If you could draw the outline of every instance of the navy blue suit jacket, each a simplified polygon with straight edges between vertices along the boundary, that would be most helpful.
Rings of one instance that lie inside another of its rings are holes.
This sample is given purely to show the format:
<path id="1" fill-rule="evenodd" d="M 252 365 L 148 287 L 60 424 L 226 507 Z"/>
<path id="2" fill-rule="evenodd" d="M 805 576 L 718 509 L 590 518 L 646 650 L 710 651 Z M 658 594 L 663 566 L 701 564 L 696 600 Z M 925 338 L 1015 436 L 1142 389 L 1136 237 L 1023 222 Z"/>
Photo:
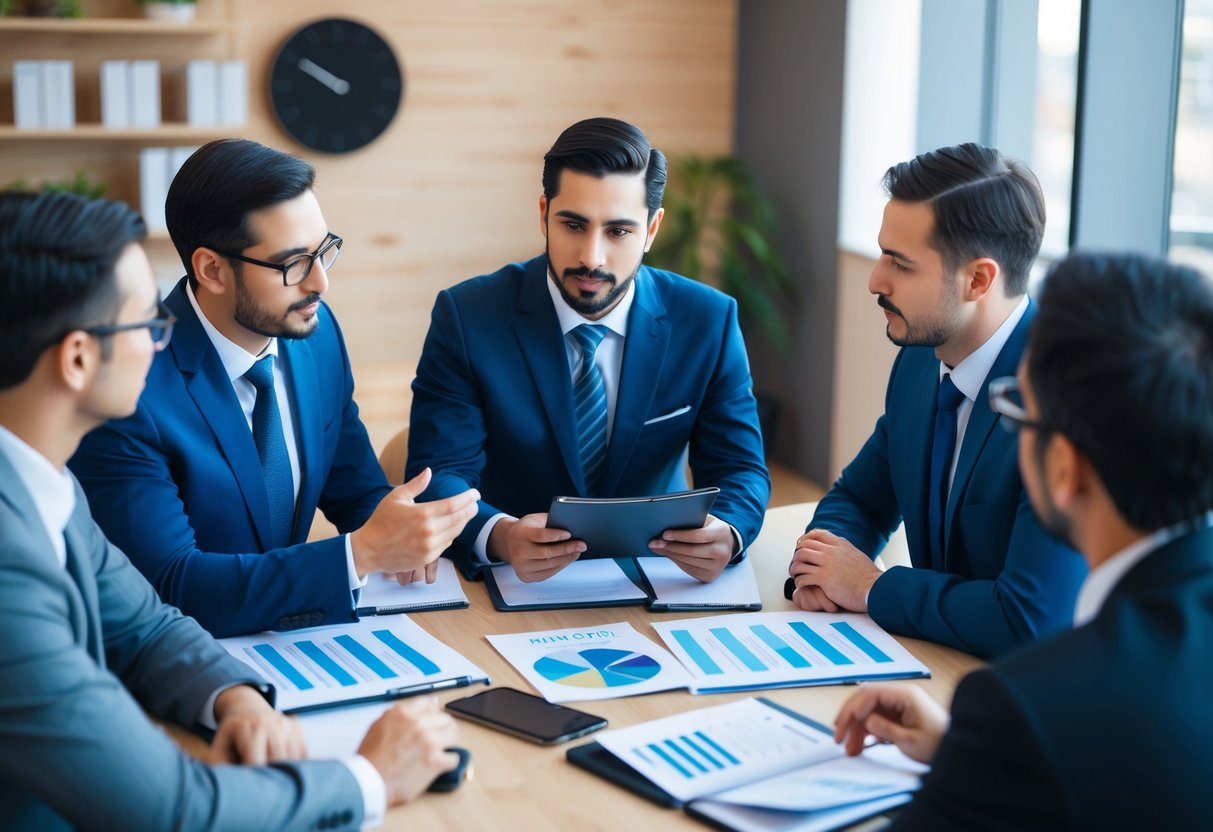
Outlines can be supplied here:
<path id="1" fill-rule="evenodd" d="M 993 364 L 969 417 L 945 513 L 945 537 L 942 561 L 933 561 L 928 535 L 928 485 L 940 366 L 931 347 L 903 347 L 894 364 L 886 393 L 885 410 L 872 435 L 821 502 L 808 528 L 822 528 L 841 536 L 871 557 L 876 557 L 903 518 L 913 568 L 894 566 L 877 579 L 868 596 L 869 614 L 883 629 L 940 643 L 983 657 L 990 657 L 1070 626 L 1076 594 L 1087 571 L 1083 559 L 1044 531 L 1031 508 L 1019 474 L 1016 436 L 1000 428 L 986 398 L 990 379 L 1015 374 L 1036 308 L 1030 305 Z"/>
<path id="2" fill-rule="evenodd" d="M 1208 705 L 1213 683 L 1213 529 L 1186 535 L 1151 553 L 1121 577 L 1092 623 L 1025 649 L 965 678 L 954 693 L 952 724 L 937 753 L 920 795 L 896 820 L 897 829 L 1145 830 L 1204 830 L 1209 829 L 1208 786 L 1213 780 L 1213 718 Z"/>
<path id="3" fill-rule="evenodd" d="M 630 313 L 612 433 L 598 493 L 587 495 L 580 457 L 565 344 L 548 289 L 545 256 L 458 284 L 439 293 L 413 386 L 407 477 L 431 466 L 435 476 L 423 499 L 439 499 L 475 486 L 483 495 L 479 509 L 450 550 L 469 576 L 476 573 L 470 549 L 485 522 L 500 511 L 515 516 L 547 511 L 554 496 L 633 496 L 666 493 L 687 488 L 683 459 L 689 443 L 689 461 L 695 485 L 721 488 L 711 513 L 737 528 L 747 546 L 757 537 L 770 492 L 747 357 L 737 321 L 735 300 L 713 289 L 669 272 L 642 267 L 635 280 L 636 295 Z"/>
<path id="4" fill-rule="evenodd" d="M 279 339 L 279 356 L 289 383 L 301 476 L 291 547 L 270 549 L 270 513 L 264 479 L 252 435 L 227 373 L 186 296 L 184 278 L 165 301 L 178 320 L 169 346 L 156 356 L 135 414 L 90 432 L 69 464 L 82 483 L 100 527 L 149 579 L 165 601 L 181 608 L 217 636 L 355 621 L 343 537 L 305 543 L 317 507 L 342 533 L 359 529 L 390 489 L 358 416 L 349 361 L 339 327 L 326 305 L 321 304 L 316 331 L 305 340 Z"/>

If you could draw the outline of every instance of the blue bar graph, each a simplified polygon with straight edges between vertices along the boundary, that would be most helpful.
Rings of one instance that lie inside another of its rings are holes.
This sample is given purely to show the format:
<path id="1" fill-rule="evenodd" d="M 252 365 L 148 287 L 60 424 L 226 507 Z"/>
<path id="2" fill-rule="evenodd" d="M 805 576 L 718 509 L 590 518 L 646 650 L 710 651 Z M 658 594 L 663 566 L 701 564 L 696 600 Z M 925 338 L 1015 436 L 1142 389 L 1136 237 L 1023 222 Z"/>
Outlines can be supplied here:
<path id="1" fill-rule="evenodd" d="M 702 731 L 696 731 L 695 736 L 710 746 L 729 762 L 734 765 L 740 765 L 740 761 Z"/>
<path id="2" fill-rule="evenodd" d="M 710 628 L 711 634 L 717 638 L 721 644 L 743 662 L 750 671 L 763 671 L 768 670 L 766 665 L 743 645 L 731 631 L 726 628 Z"/>
<path id="3" fill-rule="evenodd" d="M 716 758 L 697 743 L 689 736 L 684 735 L 679 738 L 688 746 L 697 752 L 701 757 L 705 759 L 717 769 L 722 769 L 725 767 Z"/>
<path id="4" fill-rule="evenodd" d="M 334 641 L 342 646 L 352 655 L 383 679 L 394 678 L 399 675 L 389 667 L 353 637 L 349 635 L 340 635 L 335 637 Z"/>
<path id="5" fill-rule="evenodd" d="M 650 743 L 647 747 L 661 758 L 683 776 L 691 779 L 694 775 L 679 763 L 658 745 L 654 743 Z"/>
<path id="6" fill-rule="evenodd" d="M 708 769 L 672 739 L 669 739 L 664 742 L 669 748 L 683 758 L 702 773 L 707 773 Z"/>
<path id="7" fill-rule="evenodd" d="M 389 630 L 373 630 L 373 635 L 383 643 L 407 661 L 414 665 L 424 675 L 437 674 L 441 668 L 431 660 L 401 640 Z"/>
<path id="8" fill-rule="evenodd" d="M 849 665 L 854 663 L 851 659 L 839 651 L 821 636 L 801 621 L 790 622 L 789 626 L 811 646 L 819 652 L 829 661 L 835 665 Z"/>
<path id="9" fill-rule="evenodd" d="M 766 625 L 755 625 L 750 628 L 756 635 L 794 668 L 806 668 L 811 667 L 810 662 L 773 633 Z"/>
<path id="10" fill-rule="evenodd" d="M 672 635 L 678 643 L 688 654 L 691 659 L 707 674 L 719 674 L 723 673 L 722 669 L 711 659 L 701 646 L 688 631 L 679 629 L 670 631 Z"/>
<path id="11" fill-rule="evenodd" d="M 308 690 L 313 688 L 314 684 L 302 675 L 297 668 L 293 665 L 272 646 L 267 644 L 253 645 L 253 650 L 264 658 L 299 690 Z"/>
<path id="12" fill-rule="evenodd" d="M 831 625 L 836 630 L 876 662 L 881 663 L 890 662 L 894 660 L 888 656 L 857 631 L 848 622 L 838 622 Z"/>
<path id="13" fill-rule="evenodd" d="M 349 686 L 357 684 L 357 680 L 338 664 L 314 642 L 309 641 L 294 642 L 294 646 L 311 659 L 324 670 L 342 686 Z"/>

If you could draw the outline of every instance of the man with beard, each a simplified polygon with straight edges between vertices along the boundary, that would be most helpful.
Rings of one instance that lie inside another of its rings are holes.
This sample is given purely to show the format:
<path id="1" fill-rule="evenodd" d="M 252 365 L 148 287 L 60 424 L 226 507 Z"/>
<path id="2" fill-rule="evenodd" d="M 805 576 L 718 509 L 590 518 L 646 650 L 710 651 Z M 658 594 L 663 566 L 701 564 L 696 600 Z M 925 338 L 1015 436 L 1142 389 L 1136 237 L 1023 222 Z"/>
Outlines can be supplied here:
<path id="1" fill-rule="evenodd" d="M 188 273 L 164 301 L 178 320 L 173 341 L 155 360 L 135 414 L 90 433 L 71 462 L 103 530 L 131 559 L 168 603 L 178 606 L 217 636 L 354 622 L 357 594 L 371 573 L 379 571 L 432 580 L 435 561 L 475 513 L 477 493 L 467 490 L 424 505 L 414 501 L 430 481 L 428 470 L 393 491 L 379 466 L 352 397 L 353 381 L 341 330 L 321 298 L 343 241 L 330 231 L 313 191 L 314 171 L 306 162 L 247 140 L 221 140 L 204 146 L 187 161 L 172 183 L 166 203 L 167 227 Z M 343 534 L 328 540 L 305 542 L 317 507 Z"/>
<path id="2" fill-rule="evenodd" d="M 407 476 L 429 467 L 436 472 L 423 499 L 443 499 L 475 487 L 482 494 L 477 514 L 453 543 L 452 554 L 470 577 L 488 562 L 508 562 L 523 581 L 541 581 L 561 571 L 586 548 L 563 530 L 546 529 L 546 512 L 554 496 L 631 497 L 685 490 L 688 459 L 695 486 L 721 489 L 703 528 L 664 531 L 649 547 L 701 581 L 714 580 L 758 535 L 769 491 L 747 357 L 738 325 L 735 300 L 682 276 L 641 265 L 661 225 L 666 160 L 637 127 L 611 118 L 593 118 L 568 127 L 545 156 L 538 219 L 547 247 L 543 255 L 458 284 L 439 293 L 414 384 Z"/>
<path id="3" fill-rule="evenodd" d="M 965 144 L 926 153 L 889 169 L 883 181 L 889 197 L 878 239 L 881 254 L 868 283 L 886 317 L 888 338 L 902 349 L 894 363 L 886 394 L 886 410 L 868 441 L 822 500 L 804 535 L 796 541 L 785 593 L 803 610 L 865 612 L 891 632 L 942 643 L 987 658 L 1065 627 L 1085 570 L 1080 560 L 1044 532 L 1031 509 L 1016 466 L 1015 436 L 995 428 L 997 419 L 986 403 L 990 380 L 1015 372 L 1036 309 L 1027 295 L 1028 273 L 1040 247 L 1045 221 L 1043 196 L 1031 170 L 991 148 Z M 895 566 L 882 572 L 873 560 L 903 520 L 913 568 Z"/>
<path id="4" fill-rule="evenodd" d="M 1033 505 L 1047 529 L 1076 545 L 1091 568 L 1074 608 L 1073 629 L 967 676 L 957 688 L 949 715 L 913 685 L 871 685 L 849 699 L 835 720 L 836 738 L 857 755 L 869 734 L 896 744 L 913 758 L 933 764 L 919 796 L 898 816 L 893 828 L 918 830 L 1209 829 L 1207 785 L 1213 778 L 1213 721 L 1206 706 L 1213 676 L 1208 647 L 1213 637 L 1213 306 L 1213 284 L 1190 268 L 1136 255 L 1073 254 L 1060 263 L 1044 282 L 1038 313 L 1018 375 L 991 385 L 991 404 L 1020 436 L 1018 460 Z"/>

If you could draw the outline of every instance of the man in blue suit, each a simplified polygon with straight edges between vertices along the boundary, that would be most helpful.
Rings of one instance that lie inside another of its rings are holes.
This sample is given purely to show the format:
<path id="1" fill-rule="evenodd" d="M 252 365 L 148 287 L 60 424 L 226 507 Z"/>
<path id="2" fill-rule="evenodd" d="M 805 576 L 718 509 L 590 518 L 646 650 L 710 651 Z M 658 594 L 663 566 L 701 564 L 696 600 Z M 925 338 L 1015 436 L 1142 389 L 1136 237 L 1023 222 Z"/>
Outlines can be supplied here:
<path id="1" fill-rule="evenodd" d="M 738 324 L 735 301 L 703 284 L 641 264 L 662 223 L 666 160 L 637 127 L 614 119 L 595 117 L 565 129 L 545 157 L 538 223 L 547 243 L 544 255 L 465 282 L 439 293 L 413 387 L 408 476 L 430 466 L 435 473 L 425 499 L 447 498 L 474 486 L 482 495 L 477 514 L 455 541 L 452 553 L 470 576 L 491 560 L 509 562 L 523 581 L 545 580 L 575 560 L 586 545 L 563 531 L 545 528 L 547 508 L 555 496 L 629 497 L 685 490 L 687 457 L 696 487 L 718 486 L 721 491 L 703 528 L 666 531 L 649 546 L 701 580 L 712 580 L 756 538 L 770 492 L 747 359 Z"/>
<path id="2" fill-rule="evenodd" d="M 133 412 L 154 354 L 168 343 L 174 318 L 158 299 L 151 268 L 140 244 L 145 230 L 138 215 L 122 204 L 63 194 L 0 194 L 0 599 L 0 829 L 35 832 L 75 829 L 354 830 L 381 819 L 386 806 L 414 798 L 459 758 L 442 750 L 456 739 L 455 724 L 432 700 L 414 700 L 391 707 L 371 727 L 355 755 L 345 760 L 306 760 L 298 724 L 272 710 L 273 693 L 192 620 L 159 600 L 146 580 L 90 519 L 88 503 L 65 464 L 84 433 L 103 421 Z M 176 725 L 214 729 L 207 762 L 186 756 L 145 713 Z"/>
<path id="3" fill-rule="evenodd" d="M 330 231 L 313 191 L 314 171 L 306 162 L 247 140 L 220 140 L 191 155 L 171 185 L 166 205 L 167 226 L 188 273 L 165 300 L 178 322 L 172 346 L 157 356 L 135 414 L 90 433 L 71 463 L 107 536 L 125 551 L 163 597 L 220 636 L 354 621 L 357 593 L 372 571 L 424 575 L 475 511 L 476 494 L 470 490 L 424 506 L 413 501 L 428 484 L 428 471 L 393 491 L 379 467 L 354 402 L 350 363 L 337 321 L 321 299 L 343 241 Z M 334 539 L 305 542 L 317 507 L 344 534 Z"/>
<path id="4" fill-rule="evenodd" d="M 990 380 L 1015 372 L 1036 310 L 1026 293 L 1030 268 L 1039 250 L 1045 221 L 1043 196 L 1032 172 L 991 148 L 966 144 L 926 153 L 888 170 L 883 183 L 889 196 L 879 236 L 880 256 L 868 284 L 884 312 L 889 340 L 901 347 L 887 386 L 885 412 L 871 437 L 821 502 L 804 535 L 796 543 L 786 593 L 801 609 L 864 612 L 889 631 L 941 643 L 988 658 L 1066 626 L 1085 568 L 1043 530 L 1033 514 L 1016 467 L 1014 437 L 995 428 L 996 417 L 985 403 Z M 913 568 L 895 566 L 883 572 L 872 562 L 903 519 Z"/>
<path id="5" fill-rule="evenodd" d="M 1146 257 L 1072 254 L 1044 281 L 1039 309 L 1019 376 L 991 386 L 991 402 L 1020 436 L 1018 460 L 1033 506 L 1046 528 L 1077 546 L 1091 568 L 1074 612 L 1073 629 L 966 676 L 955 692 L 950 716 L 912 685 L 871 685 L 848 701 L 836 720 L 836 735 L 856 755 L 868 734 L 895 743 L 910 756 L 933 765 L 920 794 L 895 820 L 895 829 L 1099 829 L 1209 829 L 1208 785 L 1213 779 L 1213 724 L 1207 702 L 1213 679 L 1210 645 L 1213 641 L 1213 284 L 1194 270 Z"/>

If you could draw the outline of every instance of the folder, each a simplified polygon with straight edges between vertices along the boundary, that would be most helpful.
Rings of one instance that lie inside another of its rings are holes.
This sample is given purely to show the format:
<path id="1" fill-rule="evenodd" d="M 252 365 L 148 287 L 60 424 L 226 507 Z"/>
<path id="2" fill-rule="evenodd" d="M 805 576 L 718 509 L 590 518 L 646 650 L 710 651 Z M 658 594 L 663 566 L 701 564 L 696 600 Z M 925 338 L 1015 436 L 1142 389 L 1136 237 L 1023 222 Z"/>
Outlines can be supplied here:
<path id="1" fill-rule="evenodd" d="M 648 543 L 669 528 L 701 528 L 720 489 L 712 487 L 661 495 L 626 498 L 555 497 L 550 505 L 547 527 L 568 530 L 574 538 L 585 542 L 588 548 L 578 559 L 633 557 L 651 555 Z"/>
<path id="2" fill-rule="evenodd" d="M 379 573 L 371 575 L 359 598 L 357 612 L 359 616 L 380 615 L 465 608 L 470 605 L 460 583 L 457 570 L 451 560 L 443 558 L 438 561 L 438 575 L 434 583 L 428 584 L 422 581 L 403 586 Z"/>
<path id="3" fill-rule="evenodd" d="M 110 129 L 122 129 L 131 127 L 130 108 L 130 62 L 123 60 L 111 60 L 102 62 L 100 69 L 100 84 L 103 126 Z"/>
<path id="4" fill-rule="evenodd" d="M 13 87 L 15 126 L 20 129 L 39 129 L 47 126 L 46 102 L 44 93 L 43 62 L 39 61 L 24 60 L 13 62 Z"/>

